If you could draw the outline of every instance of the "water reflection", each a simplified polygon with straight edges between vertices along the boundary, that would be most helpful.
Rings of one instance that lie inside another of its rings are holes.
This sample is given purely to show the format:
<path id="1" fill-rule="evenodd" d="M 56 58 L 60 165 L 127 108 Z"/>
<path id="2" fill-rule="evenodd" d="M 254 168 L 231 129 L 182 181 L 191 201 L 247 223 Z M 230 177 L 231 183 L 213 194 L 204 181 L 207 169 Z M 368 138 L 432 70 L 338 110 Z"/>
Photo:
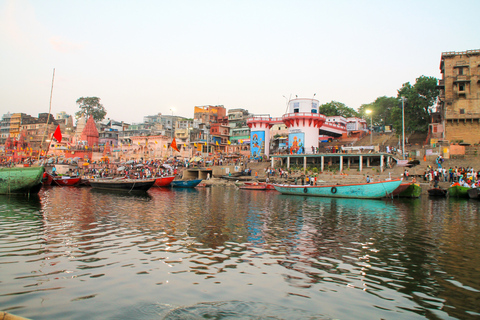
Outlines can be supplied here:
<path id="1" fill-rule="evenodd" d="M 133 306 L 126 312 L 142 319 L 142 314 L 135 314 L 136 302 L 151 305 L 161 301 L 162 315 L 170 314 L 172 308 L 205 302 L 238 301 L 242 303 L 219 303 L 241 316 L 241 307 L 262 309 L 272 305 L 305 310 L 305 315 L 321 314 L 337 318 L 392 318 L 439 317 L 473 318 L 479 315 L 480 281 L 478 270 L 480 255 L 477 248 L 480 233 L 479 202 L 451 199 L 364 200 L 287 196 L 272 192 L 239 192 L 236 188 L 213 187 L 198 189 L 183 189 L 155 188 L 142 195 L 93 191 L 89 188 L 54 188 L 42 190 L 38 201 L 0 199 L 0 267 L 2 271 L 2 293 L 0 297 L 0 309 L 26 310 L 24 316 L 39 318 L 49 301 L 55 301 L 55 307 L 45 317 L 65 317 L 64 312 L 77 314 L 79 318 L 89 317 L 93 309 L 104 314 L 115 314 L 107 302 L 113 299 L 125 306 Z M 151 313 L 143 318 L 153 318 Z"/>

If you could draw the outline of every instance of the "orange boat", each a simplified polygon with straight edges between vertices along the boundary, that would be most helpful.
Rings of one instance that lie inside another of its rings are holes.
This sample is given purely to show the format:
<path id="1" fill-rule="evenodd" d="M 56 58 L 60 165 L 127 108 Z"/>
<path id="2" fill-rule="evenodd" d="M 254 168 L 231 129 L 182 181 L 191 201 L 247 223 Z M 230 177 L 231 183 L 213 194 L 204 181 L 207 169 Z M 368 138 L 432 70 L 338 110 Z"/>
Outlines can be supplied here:
<path id="1" fill-rule="evenodd" d="M 166 176 L 164 177 L 156 178 L 154 185 L 154 186 L 159 187 L 169 187 L 172 181 L 174 180 L 175 176 Z"/>
<path id="2" fill-rule="evenodd" d="M 275 190 L 275 189 L 272 183 L 258 182 L 244 182 L 243 185 L 247 186 L 251 186 L 264 185 L 266 190 Z M 257 189 L 259 188 L 254 188 Z"/>

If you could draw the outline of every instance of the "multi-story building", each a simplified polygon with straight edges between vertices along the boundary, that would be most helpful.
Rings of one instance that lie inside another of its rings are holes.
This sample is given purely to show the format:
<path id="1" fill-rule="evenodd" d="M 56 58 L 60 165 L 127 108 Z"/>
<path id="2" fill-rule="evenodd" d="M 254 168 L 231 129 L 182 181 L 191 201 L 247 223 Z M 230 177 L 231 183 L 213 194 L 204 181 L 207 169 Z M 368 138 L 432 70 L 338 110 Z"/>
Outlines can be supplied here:
<path id="1" fill-rule="evenodd" d="M 247 110 L 238 108 L 240 109 L 232 109 L 228 110 L 228 124 L 230 128 L 230 138 L 231 144 L 237 144 L 241 141 L 245 141 L 250 139 L 250 129 L 247 125 L 247 120 L 251 115 Z"/>
<path id="2" fill-rule="evenodd" d="M 0 122 L 0 145 L 4 145 L 6 141 L 6 140 L 10 135 L 10 122 L 12 114 L 8 112 L 7 114 L 4 114 Z"/>
<path id="3" fill-rule="evenodd" d="M 440 68 L 442 77 L 438 85 L 440 92 L 438 110 L 442 116 L 443 125 L 436 125 L 432 126 L 432 134 L 438 134 L 441 129 L 442 139 L 451 142 L 462 142 L 471 144 L 480 143 L 480 50 L 469 50 L 462 52 L 443 52 L 441 56 Z"/>

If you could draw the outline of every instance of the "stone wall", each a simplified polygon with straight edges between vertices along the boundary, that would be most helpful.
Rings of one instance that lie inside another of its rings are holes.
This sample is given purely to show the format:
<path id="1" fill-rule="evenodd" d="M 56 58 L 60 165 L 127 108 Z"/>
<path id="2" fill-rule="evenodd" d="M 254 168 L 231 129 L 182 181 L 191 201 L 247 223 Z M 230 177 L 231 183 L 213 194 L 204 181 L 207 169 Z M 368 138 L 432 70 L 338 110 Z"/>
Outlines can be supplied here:
<path id="1" fill-rule="evenodd" d="M 476 120 L 463 120 L 455 121 L 447 121 L 446 124 L 445 139 L 452 143 L 459 142 L 463 142 L 471 144 L 476 144 L 480 143 L 480 123 Z"/>

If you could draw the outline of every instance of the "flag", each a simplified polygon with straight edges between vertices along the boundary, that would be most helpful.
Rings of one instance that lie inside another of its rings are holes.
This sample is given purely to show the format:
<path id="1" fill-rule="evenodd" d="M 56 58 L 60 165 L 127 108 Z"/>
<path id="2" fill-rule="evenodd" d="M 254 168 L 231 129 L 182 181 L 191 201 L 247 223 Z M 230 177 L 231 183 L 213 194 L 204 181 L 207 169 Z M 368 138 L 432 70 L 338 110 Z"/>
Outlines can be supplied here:
<path id="1" fill-rule="evenodd" d="M 157 140 L 156 142 L 155 140 L 155 144 L 158 144 Z"/>
<path id="2" fill-rule="evenodd" d="M 231 142 L 230 139 L 229 141 L 228 139 L 227 141 L 230 146 Z"/>
<path id="3" fill-rule="evenodd" d="M 197 145 L 198 144 L 194 143 L 194 147 L 197 147 Z"/>
<path id="4" fill-rule="evenodd" d="M 243 141 L 243 140 L 239 140 L 239 141 L 242 145 Z"/>
<path id="5" fill-rule="evenodd" d="M 217 140 L 216 143 L 217 147 L 219 145 Z"/>
<path id="6" fill-rule="evenodd" d="M 205 142 L 205 146 L 207 146 L 207 142 Z"/>
<path id="7" fill-rule="evenodd" d="M 177 146 L 175 138 L 173 138 L 171 145 L 172 149 L 177 150 L 175 151 L 180 152 Z"/>
<path id="8" fill-rule="evenodd" d="M 186 148 L 186 144 L 184 142 L 184 148 Z"/>
<path id="9" fill-rule="evenodd" d="M 53 135 L 53 139 L 54 138 L 59 142 L 61 142 L 62 138 L 61 130 L 60 129 L 60 125 L 58 125 Z"/>

